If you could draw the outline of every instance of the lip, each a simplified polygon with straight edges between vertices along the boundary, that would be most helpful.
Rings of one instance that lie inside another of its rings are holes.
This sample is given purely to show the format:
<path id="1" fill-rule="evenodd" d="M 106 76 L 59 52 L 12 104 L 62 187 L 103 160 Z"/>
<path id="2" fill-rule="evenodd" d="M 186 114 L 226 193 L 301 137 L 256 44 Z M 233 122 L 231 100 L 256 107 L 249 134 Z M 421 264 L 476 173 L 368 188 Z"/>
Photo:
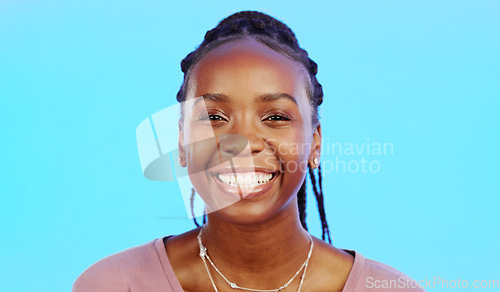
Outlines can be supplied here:
<path id="1" fill-rule="evenodd" d="M 234 167 L 236 168 L 225 168 L 209 172 L 211 176 L 215 182 L 218 187 L 222 192 L 231 197 L 241 199 L 250 199 L 262 196 L 270 189 L 271 189 L 275 182 L 278 178 L 280 176 L 281 172 L 265 168 L 255 167 L 244 167 L 240 168 Z M 267 182 L 250 188 L 244 188 L 237 186 L 231 186 L 221 181 L 218 176 L 220 174 L 229 174 L 227 173 L 236 174 L 248 174 L 252 173 L 271 174 L 273 175 L 271 179 Z"/>

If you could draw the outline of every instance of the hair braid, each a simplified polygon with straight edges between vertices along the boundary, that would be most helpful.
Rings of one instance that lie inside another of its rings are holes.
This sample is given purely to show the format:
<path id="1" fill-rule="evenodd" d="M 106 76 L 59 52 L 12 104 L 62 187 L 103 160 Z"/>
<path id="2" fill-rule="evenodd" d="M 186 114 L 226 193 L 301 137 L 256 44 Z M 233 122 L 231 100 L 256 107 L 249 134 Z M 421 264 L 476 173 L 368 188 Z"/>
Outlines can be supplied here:
<path id="1" fill-rule="evenodd" d="M 322 238 L 324 241 L 327 237 L 329 243 L 332 243 L 330 235 L 329 228 L 326 218 L 326 216 L 324 208 L 324 200 L 322 192 L 322 177 L 320 167 L 318 169 L 319 183 L 320 187 L 320 191 L 317 189 L 315 176 L 313 170 L 309 167 L 309 171 L 311 182 L 317 203 L 319 213 L 322 227 Z"/>
<path id="2" fill-rule="evenodd" d="M 332 240 L 331 240 L 329 228 L 324 207 L 324 200 L 322 182 L 322 177 L 321 166 L 319 163 L 318 168 L 318 179 L 319 191 L 319 195 L 322 207 L 318 209 L 321 214 L 321 212 L 323 213 L 322 226 L 326 233 L 329 242 L 332 243 Z"/>
<path id="3" fill-rule="evenodd" d="M 297 201 L 298 205 L 300 222 L 305 230 L 308 230 L 306 222 L 306 180 L 305 178 L 302 184 L 302 185 L 297 194 Z"/>

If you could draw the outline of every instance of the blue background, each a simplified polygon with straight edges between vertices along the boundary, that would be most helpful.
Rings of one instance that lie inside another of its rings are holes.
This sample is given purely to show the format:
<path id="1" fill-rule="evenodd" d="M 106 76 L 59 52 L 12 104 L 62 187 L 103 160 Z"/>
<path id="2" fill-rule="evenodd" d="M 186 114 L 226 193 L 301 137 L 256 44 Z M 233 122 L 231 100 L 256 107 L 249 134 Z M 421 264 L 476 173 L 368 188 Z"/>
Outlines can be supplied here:
<path id="1" fill-rule="evenodd" d="M 296 33 L 300 43 L 319 65 L 319 81 L 324 85 L 325 99 L 322 109 L 323 138 L 336 143 L 392 142 L 394 153 L 383 155 L 345 155 L 336 157 L 346 161 L 377 160 L 381 167 L 379 172 L 333 172 L 324 174 L 327 214 L 336 247 L 358 250 L 367 257 L 389 264 L 418 280 L 436 277 L 452 280 L 500 280 L 499 150 L 500 44 L 500 1 L 445 1 L 252 1 L 246 4 L 236 1 L 119 1 L 5 0 L 0 2 L 0 104 L 1 116 L 0 219 L 1 225 L 0 258 L 0 291 L 68 291 L 77 276 L 93 263 L 106 256 L 169 234 L 177 234 L 194 227 L 186 214 L 176 182 L 151 182 L 142 176 L 135 140 L 135 128 L 146 117 L 175 103 L 175 96 L 181 82 L 180 60 L 200 43 L 206 31 L 214 27 L 220 19 L 238 10 L 253 9 L 269 13 L 288 24 Z M 315 203 L 309 196 L 308 221 L 312 234 L 320 236 Z M 335 161 L 335 154 L 325 154 L 321 159 Z"/>

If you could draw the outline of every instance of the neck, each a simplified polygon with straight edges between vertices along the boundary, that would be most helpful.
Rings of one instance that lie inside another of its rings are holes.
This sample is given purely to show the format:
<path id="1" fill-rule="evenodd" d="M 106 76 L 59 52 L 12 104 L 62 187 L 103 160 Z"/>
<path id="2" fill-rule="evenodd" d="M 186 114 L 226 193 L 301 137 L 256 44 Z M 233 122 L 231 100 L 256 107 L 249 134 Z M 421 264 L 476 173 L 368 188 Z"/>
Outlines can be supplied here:
<path id="1" fill-rule="evenodd" d="M 274 275 L 276 271 L 296 271 L 306 259 L 311 243 L 309 237 L 298 219 L 298 211 L 295 205 L 292 211 L 282 212 L 270 220 L 257 224 L 235 224 L 219 219 L 216 214 L 209 214 L 209 220 L 202 233 L 203 244 L 207 247 L 208 253 L 218 267 L 236 276 L 232 277 L 237 279 L 239 275 L 246 275 L 250 274 L 261 277 Z"/>

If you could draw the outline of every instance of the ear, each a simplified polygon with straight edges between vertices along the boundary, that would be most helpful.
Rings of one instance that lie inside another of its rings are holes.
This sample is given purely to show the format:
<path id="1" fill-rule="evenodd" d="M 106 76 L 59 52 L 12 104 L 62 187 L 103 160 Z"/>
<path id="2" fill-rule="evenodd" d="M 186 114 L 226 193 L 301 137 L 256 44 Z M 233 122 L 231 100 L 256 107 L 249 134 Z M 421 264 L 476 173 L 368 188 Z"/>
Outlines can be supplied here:
<path id="1" fill-rule="evenodd" d="M 180 121 L 179 121 L 178 125 L 179 129 L 179 139 L 178 143 L 179 155 L 178 160 L 179 158 L 179 163 L 182 167 L 186 167 L 187 164 L 186 159 L 186 153 L 185 149 L 184 138 L 183 127 Z"/>
<path id="2" fill-rule="evenodd" d="M 312 142 L 310 155 L 309 156 L 309 164 L 312 169 L 318 168 L 320 159 L 321 151 L 322 136 L 321 129 L 321 124 L 317 124 L 319 125 L 314 129 Z"/>

